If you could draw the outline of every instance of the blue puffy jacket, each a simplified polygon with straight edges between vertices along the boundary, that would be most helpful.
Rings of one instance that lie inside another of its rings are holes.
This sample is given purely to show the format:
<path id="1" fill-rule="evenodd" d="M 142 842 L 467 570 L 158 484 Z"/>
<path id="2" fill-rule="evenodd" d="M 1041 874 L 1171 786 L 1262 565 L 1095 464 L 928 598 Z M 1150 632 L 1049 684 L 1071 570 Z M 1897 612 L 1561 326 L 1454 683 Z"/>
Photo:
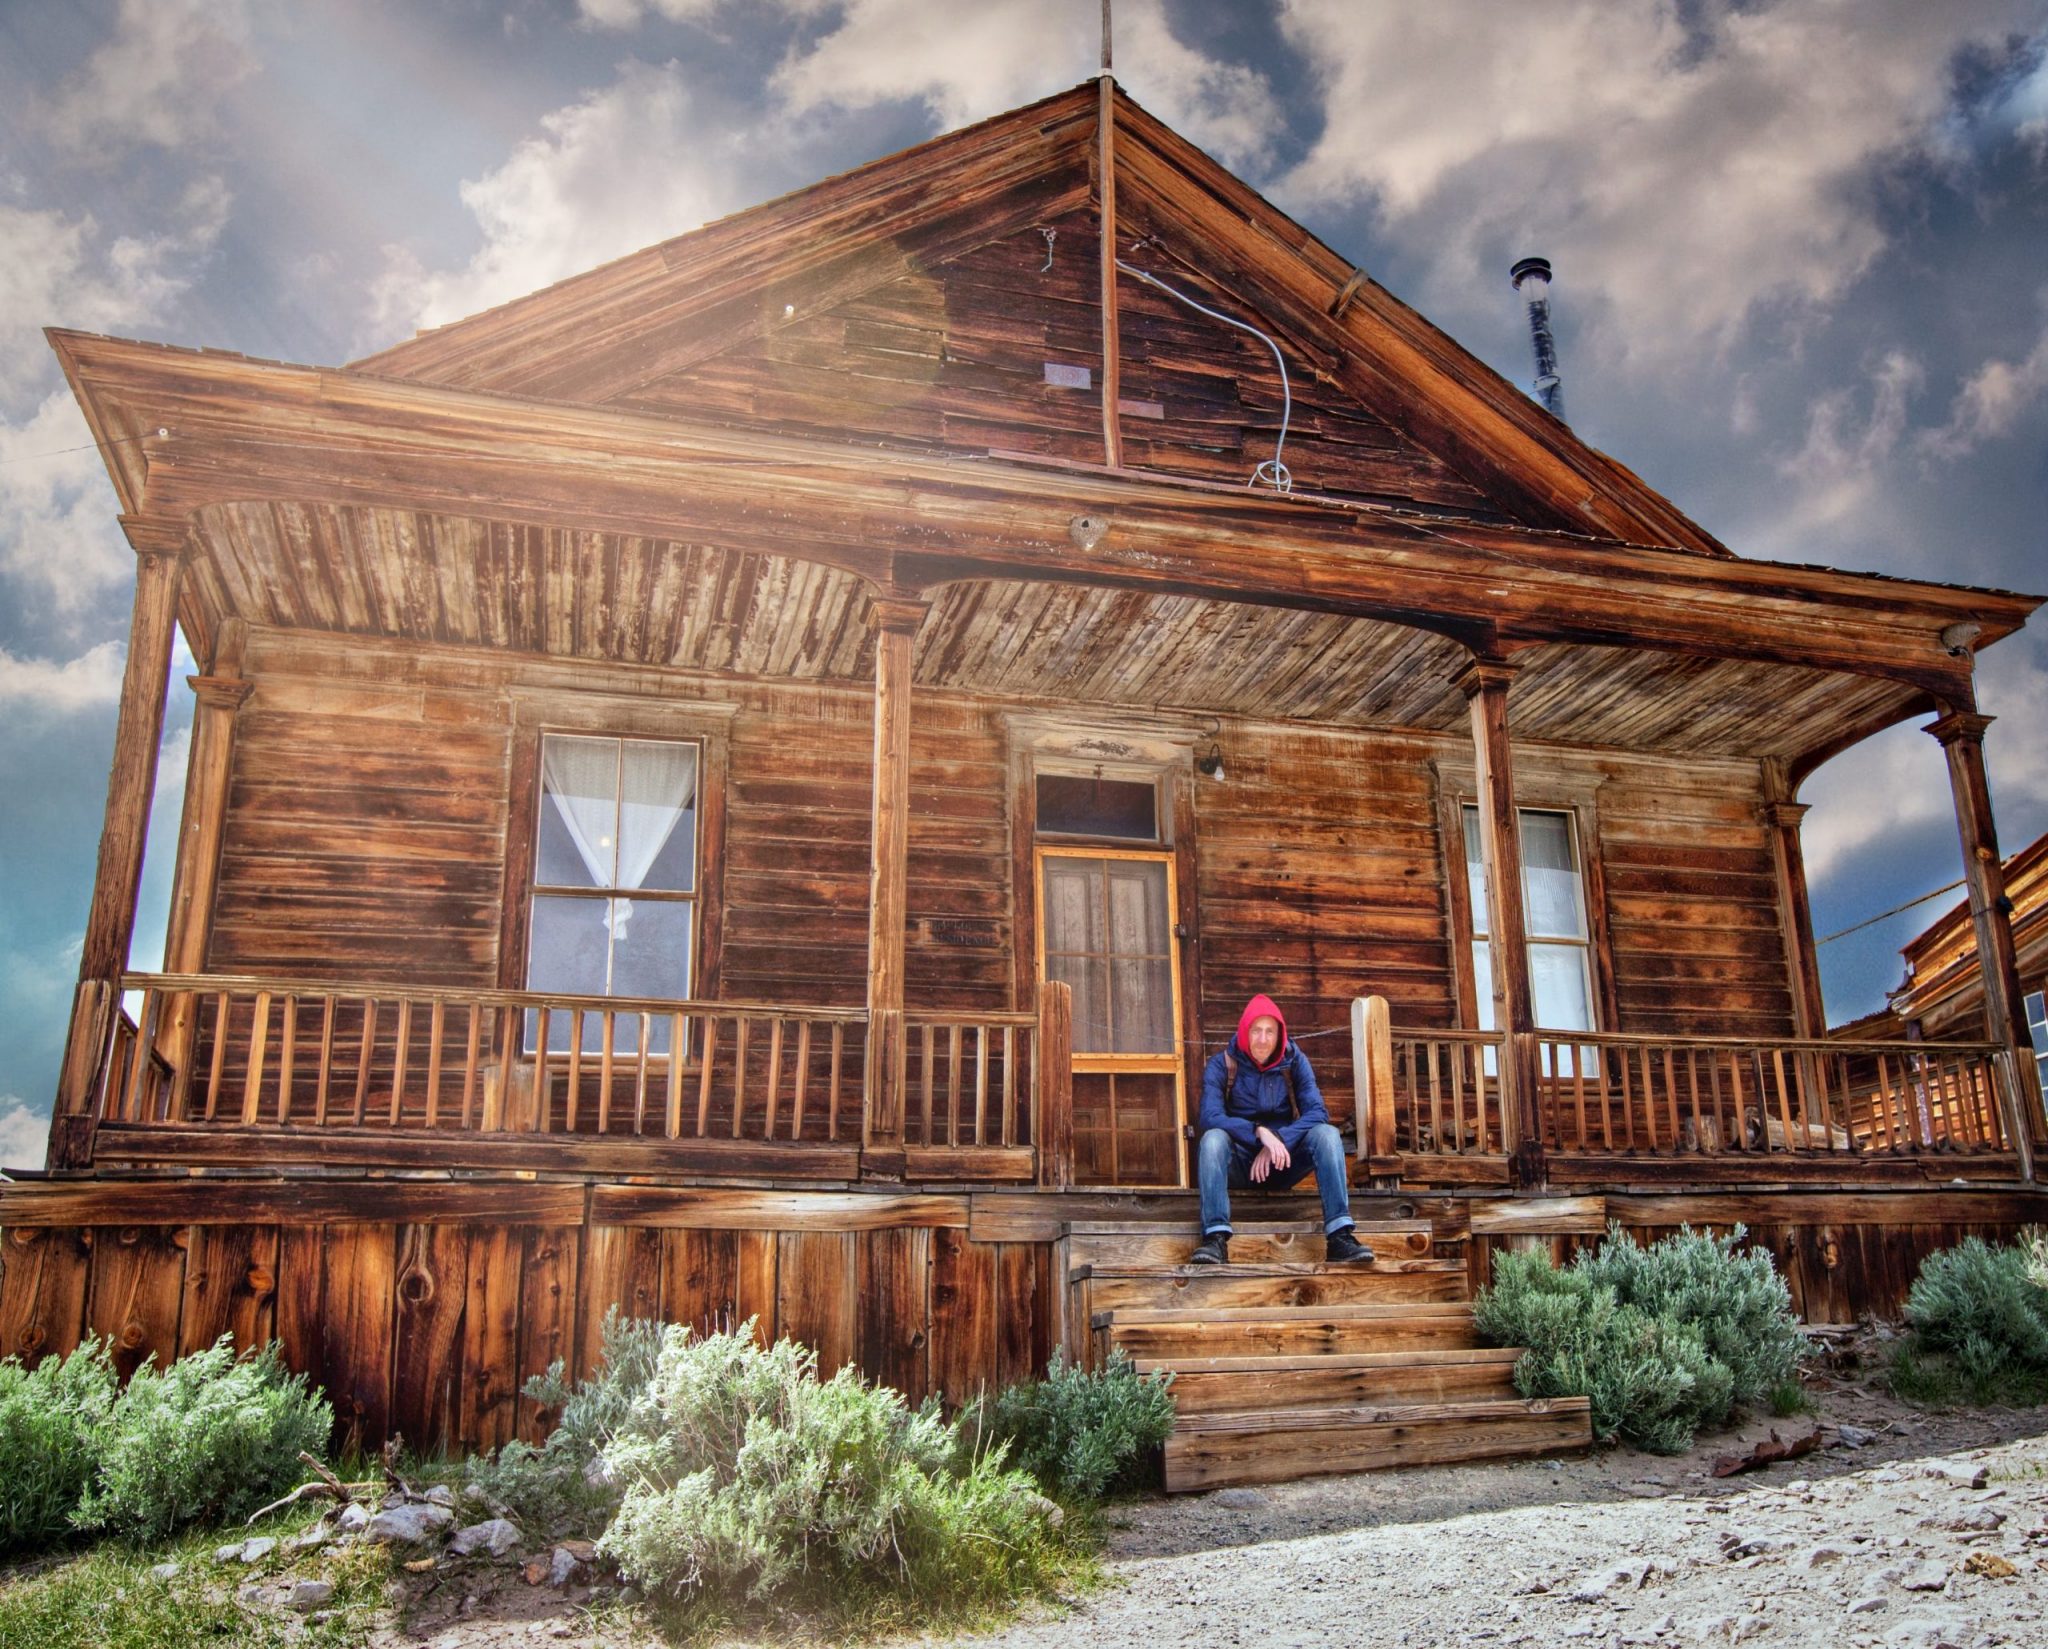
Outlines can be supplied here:
<path id="1" fill-rule="evenodd" d="M 1227 1050 L 1236 1057 L 1236 1081 L 1225 1095 L 1225 1051 L 1216 1052 L 1205 1065 L 1199 1116 L 1202 1131 L 1220 1128 L 1245 1149 L 1257 1151 L 1256 1128 L 1268 1127 L 1292 1154 L 1312 1127 L 1330 1121 L 1309 1059 L 1290 1037 L 1280 1058 L 1264 1071 L 1255 1067 L 1240 1046 Z M 1288 1072 L 1293 1076 L 1294 1104 L 1288 1102 Z"/>

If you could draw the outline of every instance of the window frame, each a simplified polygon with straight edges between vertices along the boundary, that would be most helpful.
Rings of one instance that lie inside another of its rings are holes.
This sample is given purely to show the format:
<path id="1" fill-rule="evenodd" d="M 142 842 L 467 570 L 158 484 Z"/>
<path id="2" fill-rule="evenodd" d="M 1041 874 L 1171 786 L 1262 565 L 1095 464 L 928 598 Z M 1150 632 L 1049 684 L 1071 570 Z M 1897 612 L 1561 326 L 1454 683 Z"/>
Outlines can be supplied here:
<path id="1" fill-rule="evenodd" d="M 497 970 L 499 989 L 525 993 L 536 882 L 536 845 L 542 795 L 542 737 L 556 735 L 697 744 L 698 748 L 696 874 L 693 901 L 691 1001 L 717 1001 L 721 989 L 726 797 L 730 722 L 737 707 L 710 703 L 656 704 L 640 698 L 523 694 L 515 696 L 501 896 L 502 912 Z M 563 890 L 597 897 L 595 890 Z"/>
<path id="2" fill-rule="evenodd" d="M 1517 784 L 1517 816 L 1526 811 L 1561 813 L 1569 817 L 1579 864 L 1580 890 L 1586 912 L 1589 1003 L 1594 1032 L 1617 1030 L 1623 1026 L 1616 993 L 1600 844 L 1597 806 L 1592 794 L 1597 784 L 1569 788 L 1541 780 Z M 1438 822 L 1451 952 L 1451 975 L 1456 1023 L 1463 1029 L 1478 1030 L 1481 1017 L 1471 951 L 1478 933 L 1473 917 L 1465 854 L 1463 809 L 1485 805 L 1470 770 L 1440 771 Z M 1526 923 L 1526 886 L 1523 891 Z"/>
<path id="3" fill-rule="evenodd" d="M 2041 989 L 2023 993 L 2023 1012 L 2027 1020 L 2041 1090 L 2048 1094 L 2048 981 Z"/>

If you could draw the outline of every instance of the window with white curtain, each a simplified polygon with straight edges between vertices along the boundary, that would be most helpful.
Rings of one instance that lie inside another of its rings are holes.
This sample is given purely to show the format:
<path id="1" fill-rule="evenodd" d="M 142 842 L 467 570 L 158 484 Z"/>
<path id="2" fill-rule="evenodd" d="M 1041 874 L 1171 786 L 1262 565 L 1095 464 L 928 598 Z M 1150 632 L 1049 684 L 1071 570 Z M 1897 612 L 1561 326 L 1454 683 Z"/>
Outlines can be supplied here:
<path id="1" fill-rule="evenodd" d="M 2032 1044 L 2043 1091 L 2048 1093 L 2048 993 L 2037 991 L 2026 995 L 2024 1000 Z"/>
<path id="2" fill-rule="evenodd" d="M 694 963 L 698 798 L 701 752 L 697 743 L 548 733 L 542 736 L 539 813 L 535 835 L 527 988 L 537 992 L 672 1000 L 691 996 Z M 551 1017 L 549 1041 L 552 1051 L 568 1051 L 570 1032 L 567 1014 Z M 617 1047 L 637 1047 L 638 1017 L 621 1015 L 614 1033 Z M 668 1053 L 669 1018 L 657 1014 L 650 1029 L 650 1052 Z M 585 1017 L 585 1047 L 598 1047 L 602 1025 L 595 1014 Z M 535 1038 L 537 1016 L 529 1014 L 528 1044 Z"/>
<path id="3" fill-rule="evenodd" d="M 1526 808 L 1519 810 L 1529 975 L 1535 1024 L 1546 1030 L 1595 1030 L 1590 931 L 1574 819 L 1569 812 Z M 1477 806 L 1462 808 L 1472 931 L 1472 961 L 1479 1029 L 1494 1029 L 1486 867 Z"/>

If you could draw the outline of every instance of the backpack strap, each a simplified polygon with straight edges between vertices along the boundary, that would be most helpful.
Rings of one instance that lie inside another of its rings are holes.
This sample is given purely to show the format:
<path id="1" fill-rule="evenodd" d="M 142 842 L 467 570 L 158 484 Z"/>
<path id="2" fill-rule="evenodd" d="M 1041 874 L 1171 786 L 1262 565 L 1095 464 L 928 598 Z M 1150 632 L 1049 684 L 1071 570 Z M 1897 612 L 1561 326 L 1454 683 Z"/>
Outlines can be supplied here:
<path id="1" fill-rule="evenodd" d="M 1234 1089 L 1238 1068 L 1231 1045 L 1227 1044 L 1223 1054 L 1225 1074 L 1224 1097 L 1226 1102 Z M 1295 1075 L 1290 1060 L 1282 1065 L 1283 1081 L 1290 1106 L 1299 1114 Z"/>

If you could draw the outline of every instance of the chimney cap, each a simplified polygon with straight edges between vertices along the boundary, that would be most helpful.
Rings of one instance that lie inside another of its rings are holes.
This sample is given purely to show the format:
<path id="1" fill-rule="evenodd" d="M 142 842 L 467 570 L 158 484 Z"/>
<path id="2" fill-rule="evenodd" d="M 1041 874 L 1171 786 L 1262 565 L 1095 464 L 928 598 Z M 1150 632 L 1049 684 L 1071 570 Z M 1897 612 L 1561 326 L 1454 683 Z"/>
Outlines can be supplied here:
<path id="1" fill-rule="evenodd" d="M 1552 277 L 1552 268 L 1547 259 L 1540 257 L 1524 257 L 1515 263 L 1510 272 L 1511 285 L 1518 289 L 1526 277 L 1537 276 L 1548 282 Z"/>

